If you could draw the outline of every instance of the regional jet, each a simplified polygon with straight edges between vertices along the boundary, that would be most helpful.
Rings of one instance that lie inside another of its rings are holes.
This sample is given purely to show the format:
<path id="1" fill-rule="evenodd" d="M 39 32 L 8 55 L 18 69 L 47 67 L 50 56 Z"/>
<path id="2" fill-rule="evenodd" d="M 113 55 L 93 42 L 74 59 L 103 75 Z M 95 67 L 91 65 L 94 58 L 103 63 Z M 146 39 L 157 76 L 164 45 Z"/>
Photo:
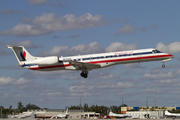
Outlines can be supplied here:
<path id="1" fill-rule="evenodd" d="M 30 112 L 28 113 L 24 113 L 26 114 L 22 113 L 18 115 L 14 115 L 10 117 L 12 118 L 19 118 L 24 119 L 25 118 L 32 117 L 34 114 L 34 112 Z"/>
<path id="2" fill-rule="evenodd" d="M 113 113 L 111 109 L 110 108 L 109 116 L 112 117 L 118 118 L 122 118 L 133 117 L 127 114 L 117 114 Z"/>
<path id="3" fill-rule="evenodd" d="M 53 116 L 49 119 L 53 119 L 55 117 L 57 118 L 55 119 L 60 118 L 67 118 L 68 116 L 68 109 L 67 107 L 66 112 L 65 114 L 58 114 L 57 116 Z"/>
<path id="4" fill-rule="evenodd" d="M 42 57 L 35 57 L 30 54 L 23 46 L 15 46 L 7 45 L 8 48 L 12 49 L 19 63 L 19 66 L 32 70 L 45 71 L 65 70 L 69 70 L 82 71 L 80 75 L 85 78 L 89 77 L 88 76 L 89 71 L 102 68 L 109 67 L 114 65 L 132 63 L 136 63 L 154 61 L 162 61 L 162 65 L 163 69 L 165 67 L 164 62 L 172 60 L 174 56 L 168 53 L 163 53 L 156 49 L 143 49 L 137 50 L 121 51 L 104 53 L 94 54 L 82 55 L 65 57 L 61 56 L 61 57 L 56 56 Z"/>

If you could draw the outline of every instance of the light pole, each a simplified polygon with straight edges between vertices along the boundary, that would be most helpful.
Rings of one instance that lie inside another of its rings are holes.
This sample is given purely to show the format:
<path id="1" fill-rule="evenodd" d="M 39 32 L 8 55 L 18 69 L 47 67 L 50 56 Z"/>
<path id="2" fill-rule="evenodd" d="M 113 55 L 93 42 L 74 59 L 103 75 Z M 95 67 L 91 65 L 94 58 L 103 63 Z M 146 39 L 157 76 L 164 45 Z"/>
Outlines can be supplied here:
<path id="1" fill-rule="evenodd" d="M 146 107 L 148 107 L 148 97 L 145 97 L 146 101 Z"/>

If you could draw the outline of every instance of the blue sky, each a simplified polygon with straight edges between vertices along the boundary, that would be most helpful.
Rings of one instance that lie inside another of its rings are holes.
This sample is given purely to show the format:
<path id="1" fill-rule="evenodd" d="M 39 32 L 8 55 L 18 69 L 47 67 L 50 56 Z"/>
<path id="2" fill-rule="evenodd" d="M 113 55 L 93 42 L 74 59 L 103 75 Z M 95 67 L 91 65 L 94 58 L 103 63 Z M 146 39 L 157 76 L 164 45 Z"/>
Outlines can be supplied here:
<path id="1" fill-rule="evenodd" d="M 145 97 L 149 97 L 149 106 L 153 106 L 155 97 L 157 106 L 180 106 L 179 100 L 180 98 L 179 92 L 180 68 L 180 24 L 179 7 L 180 1 L 154 0 L 149 1 L 137 0 L 136 1 L 130 0 L 98 0 L 94 1 L 90 0 L 30 0 L 0 0 L 0 57 L 1 61 L 0 68 L 0 103 L 5 107 L 13 106 L 13 108 L 17 108 L 17 103 L 20 101 L 25 105 L 29 103 L 38 105 L 43 108 L 62 108 L 73 105 L 79 105 L 79 99 L 82 98 L 82 104 L 87 103 L 90 105 L 104 105 L 108 106 L 115 105 L 121 105 L 123 97 L 125 103 L 129 106 L 146 106 Z M 154 48 L 173 54 L 176 57 L 171 61 L 165 63 L 166 69 L 161 67 L 162 61 L 136 64 L 130 64 L 113 66 L 108 68 L 98 70 L 90 71 L 88 78 L 86 79 L 80 77 L 80 71 L 64 71 L 44 72 L 32 71 L 18 67 L 17 61 L 12 51 L 4 45 L 22 45 L 34 56 L 48 56 L 52 55 L 63 56 L 104 52 L 135 49 Z"/>

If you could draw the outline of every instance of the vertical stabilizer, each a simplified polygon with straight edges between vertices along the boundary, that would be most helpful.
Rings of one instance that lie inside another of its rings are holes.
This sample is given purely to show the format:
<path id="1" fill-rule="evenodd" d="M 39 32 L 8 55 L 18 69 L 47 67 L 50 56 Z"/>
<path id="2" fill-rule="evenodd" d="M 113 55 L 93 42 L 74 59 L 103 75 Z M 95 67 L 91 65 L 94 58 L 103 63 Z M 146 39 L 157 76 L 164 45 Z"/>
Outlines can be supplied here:
<path id="1" fill-rule="evenodd" d="M 65 114 L 67 115 L 68 113 L 68 107 Z"/>
<path id="2" fill-rule="evenodd" d="M 34 60 L 34 57 L 30 55 L 28 51 L 22 46 L 15 46 L 7 45 L 8 48 L 12 49 L 12 50 L 14 53 L 19 63 L 23 62 L 24 61 L 30 61 Z"/>

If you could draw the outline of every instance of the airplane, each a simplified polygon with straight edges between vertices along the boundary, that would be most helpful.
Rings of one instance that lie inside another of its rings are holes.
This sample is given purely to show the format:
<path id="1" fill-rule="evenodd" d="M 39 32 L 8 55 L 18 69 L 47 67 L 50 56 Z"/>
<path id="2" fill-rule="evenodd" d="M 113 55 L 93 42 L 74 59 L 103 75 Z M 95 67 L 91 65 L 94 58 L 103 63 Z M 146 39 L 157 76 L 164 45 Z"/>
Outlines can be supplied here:
<path id="1" fill-rule="evenodd" d="M 68 109 L 67 107 L 66 112 L 65 114 L 58 114 L 57 116 L 53 116 L 49 119 L 53 119 L 55 117 L 57 118 L 55 119 L 60 118 L 67 118 L 68 116 Z"/>
<path id="2" fill-rule="evenodd" d="M 166 109 L 165 114 L 165 116 L 172 117 L 180 117 L 180 114 L 174 113 L 167 112 L 169 111 Z"/>
<path id="3" fill-rule="evenodd" d="M 117 114 L 113 113 L 111 109 L 110 108 L 109 116 L 112 117 L 118 118 L 122 118 L 133 117 L 127 114 Z"/>
<path id="4" fill-rule="evenodd" d="M 24 119 L 22 118 L 32 117 L 32 116 L 34 112 L 30 112 L 29 114 L 24 114 L 14 115 L 10 117 L 13 118 L 19 118 Z"/>
<path id="5" fill-rule="evenodd" d="M 114 65 L 132 63 L 136 63 L 154 61 L 162 61 L 162 65 L 163 69 L 165 67 L 164 62 L 172 60 L 174 56 L 168 53 L 164 53 L 152 48 L 148 49 L 131 50 L 127 51 L 121 51 L 104 53 L 94 54 L 82 55 L 65 57 L 61 56 L 61 57 L 56 56 L 40 57 L 35 57 L 30 54 L 23 46 L 17 46 L 7 45 L 8 48 L 12 49 L 19 63 L 19 66 L 25 68 L 32 70 L 45 71 L 66 70 L 82 71 L 80 75 L 81 75 L 81 77 L 87 78 L 88 76 L 89 71 L 102 68 L 109 67 Z"/>

